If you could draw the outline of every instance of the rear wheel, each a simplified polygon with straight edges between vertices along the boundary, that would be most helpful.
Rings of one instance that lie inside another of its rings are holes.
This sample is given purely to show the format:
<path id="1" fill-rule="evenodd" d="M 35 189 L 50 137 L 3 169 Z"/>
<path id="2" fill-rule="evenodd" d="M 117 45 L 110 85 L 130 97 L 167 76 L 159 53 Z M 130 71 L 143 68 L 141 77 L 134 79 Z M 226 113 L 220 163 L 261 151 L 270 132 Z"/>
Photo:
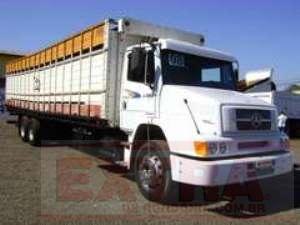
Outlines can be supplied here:
<path id="1" fill-rule="evenodd" d="M 29 143 L 33 146 L 40 146 L 41 142 L 41 135 L 40 122 L 38 120 L 34 119 L 33 118 L 30 122 L 28 129 L 28 137 Z"/>
<path id="2" fill-rule="evenodd" d="M 169 202 L 173 200 L 174 195 L 172 192 L 178 188 L 175 188 L 176 183 L 172 181 L 169 154 L 166 143 L 162 141 L 151 141 L 146 143 L 139 148 L 135 162 L 135 178 L 138 184 L 138 186 L 143 196 L 149 200 L 154 201 Z"/>
<path id="3" fill-rule="evenodd" d="M 19 123 L 18 130 L 19 135 L 24 142 L 28 142 L 28 129 L 30 120 L 26 117 L 22 117 L 19 119 Z"/>

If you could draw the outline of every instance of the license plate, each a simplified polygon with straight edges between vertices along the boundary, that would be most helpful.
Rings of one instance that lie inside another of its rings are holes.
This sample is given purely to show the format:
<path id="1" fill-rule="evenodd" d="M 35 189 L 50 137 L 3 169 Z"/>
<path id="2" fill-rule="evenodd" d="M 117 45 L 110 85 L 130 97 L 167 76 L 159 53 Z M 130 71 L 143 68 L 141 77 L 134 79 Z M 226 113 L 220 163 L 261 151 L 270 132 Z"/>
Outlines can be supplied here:
<path id="1" fill-rule="evenodd" d="M 256 163 L 256 169 L 262 169 L 273 168 L 273 161 L 271 160 L 267 160 L 269 161 L 261 161 Z"/>
<path id="2" fill-rule="evenodd" d="M 257 176 L 261 176 L 271 174 L 274 172 L 274 166 L 275 162 L 271 160 L 269 161 L 265 161 L 257 162 L 256 165 L 256 174 Z"/>

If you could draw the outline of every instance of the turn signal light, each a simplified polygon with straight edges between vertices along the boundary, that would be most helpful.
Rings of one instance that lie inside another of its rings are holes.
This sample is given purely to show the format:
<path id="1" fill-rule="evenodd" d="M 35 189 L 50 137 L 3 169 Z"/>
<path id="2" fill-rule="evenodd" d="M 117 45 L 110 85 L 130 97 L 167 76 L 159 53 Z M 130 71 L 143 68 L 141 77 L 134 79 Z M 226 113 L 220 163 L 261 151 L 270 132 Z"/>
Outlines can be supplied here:
<path id="1" fill-rule="evenodd" d="M 207 156 L 208 154 L 208 143 L 206 142 L 201 142 L 198 141 L 194 142 L 194 147 L 195 153 L 199 156 Z"/>

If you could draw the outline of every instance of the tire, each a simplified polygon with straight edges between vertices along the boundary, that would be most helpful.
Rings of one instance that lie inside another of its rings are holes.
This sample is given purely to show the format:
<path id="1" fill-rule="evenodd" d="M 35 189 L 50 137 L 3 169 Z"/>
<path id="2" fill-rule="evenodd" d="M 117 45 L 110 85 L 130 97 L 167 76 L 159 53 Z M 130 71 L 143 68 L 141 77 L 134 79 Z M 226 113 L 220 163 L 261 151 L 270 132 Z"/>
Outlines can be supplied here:
<path id="1" fill-rule="evenodd" d="M 30 122 L 28 129 L 28 137 L 29 143 L 33 146 L 40 146 L 41 144 L 41 129 L 40 122 L 38 120 L 34 119 L 33 118 Z"/>
<path id="2" fill-rule="evenodd" d="M 18 132 L 20 137 L 21 138 L 23 142 L 28 142 L 28 129 L 30 120 L 26 117 L 21 117 L 19 120 Z"/>
<path id="3" fill-rule="evenodd" d="M 172 202 L 176 196 L 174 192 L 177 188 L 176 189 L 177 184 L 172 181 L 170 164 L 168 146 L 164 141 L 150 141 L 150 142 L 143 144 L 138 150 L 137 156 L 135 162 L 135 169 L 134 171 L 135 175 L 135 179 L 142 194 L 147 200 L 167 203 Z"/>

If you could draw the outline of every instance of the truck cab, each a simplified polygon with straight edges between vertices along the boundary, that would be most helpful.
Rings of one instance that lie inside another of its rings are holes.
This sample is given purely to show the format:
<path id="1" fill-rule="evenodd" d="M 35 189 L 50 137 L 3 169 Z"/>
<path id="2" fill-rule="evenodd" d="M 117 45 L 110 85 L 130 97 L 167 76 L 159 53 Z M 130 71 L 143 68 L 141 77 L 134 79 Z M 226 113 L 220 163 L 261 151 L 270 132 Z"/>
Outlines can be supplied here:
<path id="1" fill-rule="evenodd" d="M 222 52 L 182 41 L 167 39 L 161 39 L 153 43 L 144 43 L 128 47 L 126 51 L 123 64 L 120 106 L 120 128 L 129 134 L 129 144 L 125 150 L 124 159 L 126 166 L 134 169 L 141 192 L 149 199 L 163 199 L 167 197 L 175 183 L 180 183 L 203 186 L 216 186 L 249 181 L 284 174 L 292 170 L 293 164 L 293 157 L 288 148 L 288 138 L 279 132 L 277 126 L 277 112 L 275 106 L 258 99 L 237 92 L 238 70 L 238 63 L 235 58 Z"/>

